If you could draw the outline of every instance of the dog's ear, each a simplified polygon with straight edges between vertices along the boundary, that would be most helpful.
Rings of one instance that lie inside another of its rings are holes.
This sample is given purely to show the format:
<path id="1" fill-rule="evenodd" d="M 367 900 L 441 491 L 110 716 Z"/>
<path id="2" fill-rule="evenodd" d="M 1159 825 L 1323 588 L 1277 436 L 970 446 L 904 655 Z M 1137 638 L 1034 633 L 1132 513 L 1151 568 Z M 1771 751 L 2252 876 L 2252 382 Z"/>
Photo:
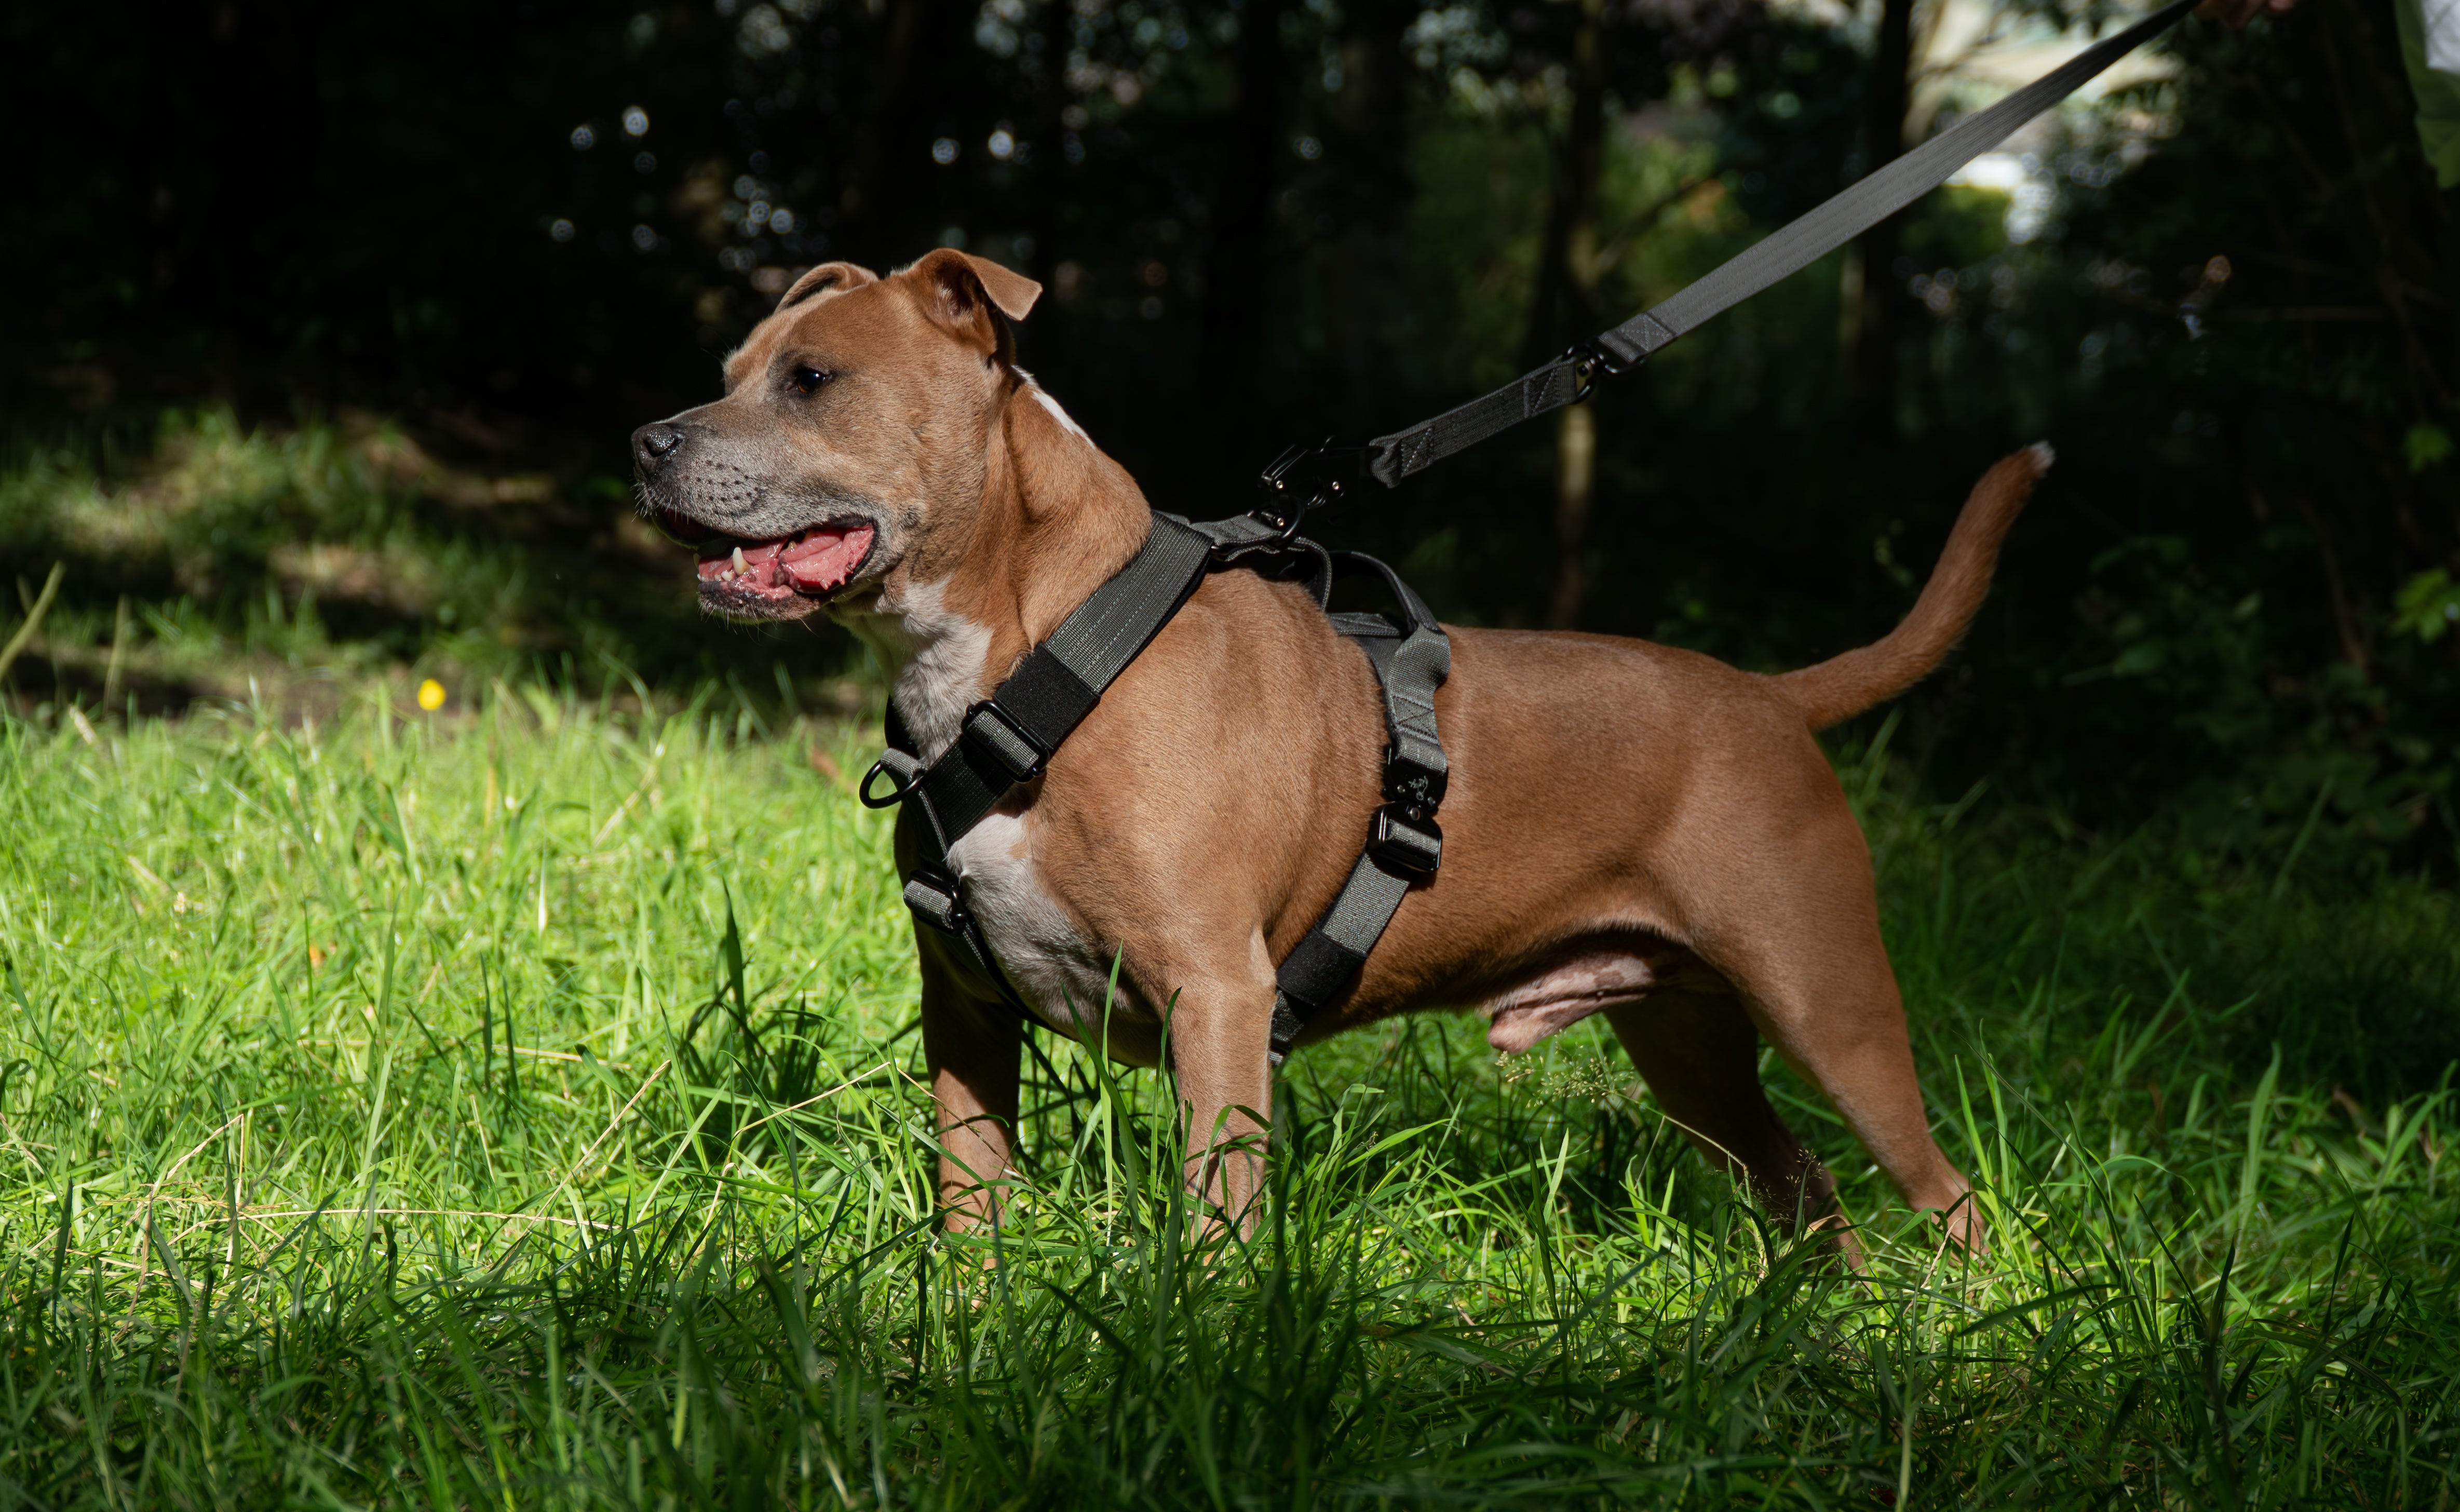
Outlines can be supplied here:
<path id="1" fill-rule="evenodd" d="M 781 310 L 826 292 L 843 292 L 880 281 L 877 275 L 865 268 L 848 263 L 837 262 L 815 266 L 800 276 L 785 290 L 775 309 Z"/>
<path id="2" fill-rule="evenodd" d="M 918 260 L 908 271 L 916 280 L 925 311 L 941 324 L 957 332 L 984 338 L 1005 354 L 1010 343 L 1005 321 L 1024 318 L 1038 298 L 1042 286 L 993 262 L 950 248 L 940 248 Z"/>

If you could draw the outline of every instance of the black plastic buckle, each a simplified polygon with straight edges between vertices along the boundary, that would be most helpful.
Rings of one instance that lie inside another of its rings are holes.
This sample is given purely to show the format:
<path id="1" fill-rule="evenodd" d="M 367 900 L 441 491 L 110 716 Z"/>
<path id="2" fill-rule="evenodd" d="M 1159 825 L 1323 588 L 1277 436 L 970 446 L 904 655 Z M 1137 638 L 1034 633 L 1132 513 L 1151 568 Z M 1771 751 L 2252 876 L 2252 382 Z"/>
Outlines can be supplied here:
<path id="1" fill-rule="evenodd" d="M 962 733 L 979 748 L 991 756 L 1015 782 L 1025 782 L 1043 771 L 1050 753 L 1014 719 L 1013 715 L 989 699 L 975 703 L 967 712 L 961 725 Z"/>
<path id="2" fill-rule="evenodd" d="M 971 920 L 963 903 L 960 886 L 956 880 L 933 869 L 923 869 L 908 879 L 903 889 L 903 901 L 918 919 L 944 932 L 959 935 Z"/>
<path id="3" fill-rule="evenodd" d="M 1332 447 L 1329 437 L 1312 445 L 1293 445 L 1283 452 L 1260 476 L 1260 482 L 1267 496 L 1267 502 L 1251 512 L 1253 518 L 1276 529 L 1283 543 L 1294 538 L 1306 513 L 1341 500 L 1351 483 L 1368 477 L 1368 452 L 1365 447 Z"/>
<path id="4" fill-rule="evenodd" d="M 1431 816 L 1439 806 L 1448 790 L 1449 771 L 1430 768 L 1388 749 L 1383 773 L 1383 796 L 1388 801 L 1409 814 Z"/>
<path id="5" fill-rule="evenodd" d="M 1398 804 L 1388 803 L 1374 811 L 1367 852 L 1388 870 L 1416 878 L 1432 878 L 1440 864 L 1442 839 L 1440 828 L 1432 819 L 1417 820 L 1407 815 Z"/>

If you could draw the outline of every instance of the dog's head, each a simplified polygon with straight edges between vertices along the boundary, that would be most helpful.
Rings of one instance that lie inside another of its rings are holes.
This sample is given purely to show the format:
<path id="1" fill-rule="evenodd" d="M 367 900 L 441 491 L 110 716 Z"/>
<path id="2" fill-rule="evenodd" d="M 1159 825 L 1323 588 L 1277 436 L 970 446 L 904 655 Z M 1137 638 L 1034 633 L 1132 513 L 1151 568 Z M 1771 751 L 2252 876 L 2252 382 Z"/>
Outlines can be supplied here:
<path id="1" fill-rule="evenodd" d="M 944 248 L 883 279 L 852 264 L 827 264 L 806 272 L 724 365 L 724 397 L 640 429 L 632 438 L 642 509 L 657 526 L 697 549 L 701 603 L 710 611 L 744 619 L 797 619 L 831 602 L 860 608 L 901 581 L 929 583 L 949 570 L 983 495 L 994 427 L 1016 378 L 1007 320 L 1025 316 L 1041 286 L 986 260 Z"/>

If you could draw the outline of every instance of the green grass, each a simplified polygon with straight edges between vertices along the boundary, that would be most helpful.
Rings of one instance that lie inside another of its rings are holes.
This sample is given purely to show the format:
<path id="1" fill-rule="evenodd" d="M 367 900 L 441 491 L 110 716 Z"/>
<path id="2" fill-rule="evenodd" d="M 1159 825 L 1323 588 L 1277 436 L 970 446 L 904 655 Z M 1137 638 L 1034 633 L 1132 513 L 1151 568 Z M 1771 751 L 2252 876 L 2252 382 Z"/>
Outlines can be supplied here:
<path id="1" fill-rule="evenodd" d="M 1282 1090 L 1269 1212 L 1252 1245 L 1191 1249 L 1166 1085 L 1041 1036 L 1013 1222 L 996 1237 L 938 1235 L 906 918 L 890 884 L 885 827 L 812 756 L 859 771 L 859 733 L 768 715 L 733 692 L 652 718 L 500 684 L 475 713 L 409 721 L 372 698 L 324 728 L 290 729 L 245 711 L 173 724 L 0 725 L 0 1505 L 948 1506 L 1930 1505 L 2447 1507 L 2460 1480 L 2460 1324 L 2449 1258 L 2460 1225 L 2446 1080 L 2460 979 L 2453 898 L 2421 883 L 2314 895 L 2273 869 L 2220 872 L 2145 842 L 2062 842 L 2025 814 L 1911 805 L 1876 756 L 1846 768 L 1877 842 L 1895 948 L 1943 1144 L 1982 1183 L 1998 1246 L 1978 1264 L 1933 1251 L 1834 1120 L 1772 1068 L 1790 1116 L 1835 1166 L 1875 1258 L 1858 1281 L 1787 1244 L 1679 1144 L 1601 1031 L 1585 1026 L 1502 1068 L 1467 1020 L 1423 1018 L 1300 1055 Z"/>

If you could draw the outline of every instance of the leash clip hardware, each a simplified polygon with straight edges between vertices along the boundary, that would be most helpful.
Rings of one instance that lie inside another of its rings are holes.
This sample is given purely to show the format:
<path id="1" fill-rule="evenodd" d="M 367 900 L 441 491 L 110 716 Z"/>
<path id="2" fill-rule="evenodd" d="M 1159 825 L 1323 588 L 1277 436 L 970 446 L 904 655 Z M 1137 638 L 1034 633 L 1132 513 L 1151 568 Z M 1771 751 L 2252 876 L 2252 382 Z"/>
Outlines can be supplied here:
<path id="1" fill-rule="evenodd" d="M 1026 782 L 1043 771 L 1050 753 L 995 701 L 986 699 L 970 707 L 961 726 L 962 734 L 996 761 L 1014 782 Z"/>
<path id="2" fill-rule="evenodd" d="M 918 872 L 908 879 L 903 889 L 903 901 L 918 919 L 944 932 L 960 935 L 970 922 L 970 916 L 964 905 L 960 886 L 956 880 L 935 869 L 926 869 Z"/>
<path id="3" fill-rule="evenodd" d="M 1383 773 L 1383 794 L 1389 804 L 1412 820 L 1424 820 L 1430 823 L 1447 792 L 1449 771 L 1426 766 L 1388 747 Z"/>
<path id="4" fill-rule="evenodd" d="M 1629 362 L 1622 361 L 1595 337 L 1572 343 L 1561 355 L 1576 364 L 1574 395 L 1570 402 L 1579 403 L 1590 397 L 1601 376 L 1619 376 L 1642 365 L 1645 360 L 1645 354 Z"/>
<path id="5" fill-rule="evenodd" d="M 1439 867 L 1442 844 L 1441 827 L 1431 819 L 1412 819 L 1397 802 L 1380 806 L 1372 817 L 1368 850 L 1386 869 L 1418 880 L 1431 879 Z"/>
<path id="6" fill-rule="evenodd" d="M 1298 444 L 1286 448 L 1259 477 L 1268 501 L 1251 512 L 1251 517 L 1279 532 L 1272 544 L 1284 544 L 1295 539 L 1305 515 L 1343 499 L 1350 483 L 1367 476 L 1368 448 L 1332 446 L 1328 437 L 1314 445 Z"/>

